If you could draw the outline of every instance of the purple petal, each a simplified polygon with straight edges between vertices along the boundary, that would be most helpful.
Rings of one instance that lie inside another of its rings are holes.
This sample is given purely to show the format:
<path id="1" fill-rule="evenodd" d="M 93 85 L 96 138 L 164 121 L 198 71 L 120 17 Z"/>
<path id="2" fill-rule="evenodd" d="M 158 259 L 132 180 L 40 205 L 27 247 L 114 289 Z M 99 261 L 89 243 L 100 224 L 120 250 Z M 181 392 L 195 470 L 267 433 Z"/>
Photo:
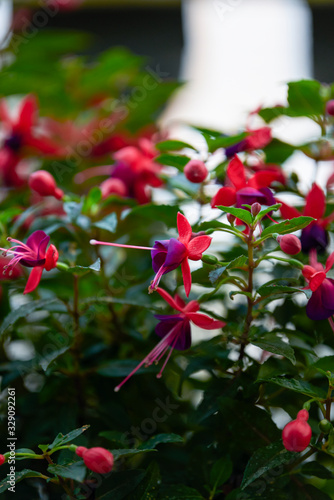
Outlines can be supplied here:
<path id="1" fill-rule="evenodd" d="M 327 246 L 328 246 L 329 240 L 327 231 L 318 224 L 314 223 L 309 226 L 303 229 L 301 235 L 302 251 L 307 254 L 311 249 L 315 249 L 319 252 L 324 252 Z"/>
<path id="2" fill-rule="evenodd" d="M 164 240 L 156 241 L 153 246 L 154 250 L 151 251 L 152 262 L 152 266 L 155 273 L 157 273 L 162 266 L 166 267 L 165 273 L 169 272 L 177 268 L 181 263 L 187 254 L 187 250 L 184 244 L 174 238 L 169 239 L 171 240 Z"/>
<path id="3" fill-rule="evenodd" d="M 191 334 L 190 323 L 188 319 L 177 316 L 175 316 L 170 319 L 163 320 L 156 326 L 155 331 L 158 336 L 162 338 L 169 334 L 176 326 L 178 331 L 168 340 L 169 345 L 173 344 L 175 349 L 180 350 L 185 350 L 190 348 L 191 344 Z M 175 341 L 175 334 L 178 337 L 176 343 L 174 344 Z"/>
<path id="4" fill-rule="evenodd" d="M 325 308 L 329 311 L 332 311 L 330 315 L 334 314 L 334 280 L 327 278 L 326 278 L 320 286 L 321 291 L 322 303 Z"/>
<path id="5" fill-rule="evenodd" d="M 26 244 L 36 255 L 36 259 L 43 259 L 45 258 L 46 250 L 48 244 L 50 240 L 50 236 L 46 235 L 46 234 L 43 230 L 38 230 L 31 234 L 27 240 Z"/>
<path id="6" fill-rule="evenodd" d="M 313 292 L 311 297 L 306 307 L 306 312 L 308 317 L 312 320 L 323 320 L 328 318 L 334 314 L 334 309 L 329 309 L 324 305 L 323 300 L 323 292 L 322 290 L 323 284 L 314 292 Z M 332 290 L 333 292 L 333 287 Z"/>
<path id="7" fill-rule="evenodd" d="M 242 205 L 245 204 L 251 205 L 256 202 L 260 203 L 261 204 L 266 204 L 267 197 L 266 194 L 261 192 L 261 191 L 251 187 L 247 187 L 240 189 L 237 193 L 237 198 L 236 207 L 238 208 L 242 208 Z"/>
<path id="8" fill-rule="evenodd" d="M 168 249 L 169 241 L 171 240 L 159 240 L 154 242 L 153 248 L 154 248 L 151 252 L 152 262 L 152 266 L 155 273 L 157 273 L 160 268 L 164 263 L 166 259 Z"/>
<path id="9" fill-rule="evenodd" d="M 244 140 L 226 148 L 225 150 L 225 154 L 228 159 L 236 154 L 246 150 L 247 148 L 247 141 Z"/>

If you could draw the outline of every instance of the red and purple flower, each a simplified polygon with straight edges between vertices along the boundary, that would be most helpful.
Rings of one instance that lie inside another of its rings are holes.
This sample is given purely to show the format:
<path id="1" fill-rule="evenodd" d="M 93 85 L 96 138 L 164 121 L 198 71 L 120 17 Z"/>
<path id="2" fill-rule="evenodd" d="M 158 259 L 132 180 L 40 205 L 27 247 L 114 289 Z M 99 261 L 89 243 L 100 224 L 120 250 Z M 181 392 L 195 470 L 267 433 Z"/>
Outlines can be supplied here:
<path id="1" fill-rule="evenodd" d="M 56 267 L 59 254 L 55 246 L 52 245 L 47 249 L 51 237 L 47 235 L 43 231 L 39 230 L 31 234 L 28 238 L 25 244 L 18 240 L 8 237 L 8 241 L 16 244 L 9 249 L 0 249 L 3 250 L 5 255 L 11 254 L 12 258 L 4 268 L 4 271 L 10 274 L 17 264 L 24 265 L 22 266 L 33 268 L 29 276 L 24 292 L 24 294 L 32 292 L 38 285 L 41 279 L 43 270 L 49 271 Z"/>
<path id="2" fill-rule="evenodd" d="M 272 133 L 270 127 L 264 127 L 254 130 L 248 130 L 249 135 L 241 141 L 233 145 L 226 148 L 225 151 L 226 157 L 230 158 L 237 154 L 241 152 L 247 151 L 251 151 L 264 148 L 266 146 L 272 141 Z"/>
<path id="3" fill-rule="evenodd" d="M 239 209 L 245 204 L 251 205 L 256 202 L 269 206 L 276 203 L 275 199 L 269 187 L 271 183 L 280 179 L 281 175 L 276 170 L 263 170 L 256 173 L 247 180 L 245 168 L 238 156 L 234 156 L 227 168 L 227 186 L 222 187 L 215 195 L 211 202 L 213 208 L 220 205 L 227 206 L 236 205 Z"/>
<path id="4" fill-rule="evenodd" d="M 307 227 L 302 230 L 301 239 L 302 248 L 303 252 L 307 253 L 314 249 L 322 253 L 326 248 L 329 242 L 328 234 L 326 230 L 329 225 L 334 219 L 334 213 L 323 219 L 326 207 L 326 199 L 323 191 L 315 182 L 306 197 L 306 203 L 304 209 L 300 212 L 295 208 L 288 205 L 283 202 L 279 201 L 282 205 L 280 209 L 282 216 L 286 219 L 291 219 L 302 215 L 312 217 L 318 220 L 316 220 L 311 222 Z"/>
<path id="5" fill-rule="evenodd" d="M 306 309 L 307 316 L 312 320 L 318 320 L 331 319 L 334 313 L 334 279 L 327 278 L 327 274 L 334 264 L 334 251 L 327 259 L 325 269 L 322 264 L 317 261 L 316 251 L 312 250 L 310 253 L 310 265 L 305 265 L 303 268 L 302 273 L 308 283 L 308 288 L 312 291 L 312 295 L 308 302 Z"/>
<path id="6" fill-rule="evenodd" d="M 165 354 L 168 353 L 161 370 L 156 378 L 160 378 L 173 350 L 176 349 L 181 351 L 189 349 L 191 345 L 191 331 L 190 322 L 193 322 L 195 325 L 207 330 L 219 329 L 224 327 L 225 323 L 219 320 L 215 320 L 204 314 L 199 312 L 200 305 L 197 301 L 193 300 L 187 304 L 176 294 L 174 298 L 161 288 L 155 289 L 165 301 L 174 309 L 179 313 L 175 315 L 156 315 L 155 317 L 160 320 L 155 329 L 156 334 L 162 339 L 156 346 L 137 366 L 115 389 L 116 392 L 124 385 L 127 380 L 143 366 L 149 366 L 160 361 Z"/>

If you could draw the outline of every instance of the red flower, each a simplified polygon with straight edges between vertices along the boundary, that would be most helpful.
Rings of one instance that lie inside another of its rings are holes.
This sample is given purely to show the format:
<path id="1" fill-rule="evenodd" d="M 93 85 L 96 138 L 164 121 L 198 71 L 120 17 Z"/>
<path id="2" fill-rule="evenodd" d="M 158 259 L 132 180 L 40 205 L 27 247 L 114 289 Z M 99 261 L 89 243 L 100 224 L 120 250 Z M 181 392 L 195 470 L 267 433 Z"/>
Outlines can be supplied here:
<path id="1" fill-rule="evenodd" d="M 24 150 L 29 149 L 44 155 L 52 155 L 57 153 L 58 149 L 55 145 L 51 143 L 47 137 L 38 135 L 35 129 L 37 122 L 37 114 L 38 110 L 36 98 L 32 95 L 29 95 L 22 100 L 19 108 L 17 118 L 12 118 L 9 113 L 6 102 L 3 98 L 0 102 L 0 120 L 3 125 L 5 136 L 2 148 L 0 151 L 0 169 L 5 184 L 10 186 L 13 185 L 19 185 L 23 183 L 23 179 L 18 176 L 16 169 L 19 161 L 24 155 Z"/>
<path id="2" fill-rule="evenodd" d="M 334 219 L 334 213 L 327 217 L 323 218 L 326 207 L 326 199 L 323 191 L 315 182 L 306 197 L 306 203 L 304 208 L 301 212 L 294 208 L 278 200 L 277 201 L 282 204 L 280 209 L 282 216 L 286 219 L 290 219 L 302 216 L 300 215 L 314 217 L 316 220 L 311 222 L 307 227 L 302 230 L 301 241 L 303 251 L 307 253 L 312 249 L 315 249 L 319 251 L 324 251 L 328 244 L 328 236 L 326 229 Z"/>
<path id="3" fill-rule="evenodd" d="M 252 130 L 246 130 L 249 134 L 246 138 L 236 144 L 230 146 L 225 149 L 225 153 L 228 158 L 232 157 L 238 153 L 246 151 L 251 151 L 259 149 L 262 149 L 269 144 L 272 140 L 272 133 L 270 127 L 263 127 L 258 129 Z"/>
<path id="4" fill-rule="evenodd" d="M 325 269 L 321 263 L 317 263 L 316 251 L 312 250 L 310 253 L 310 261 L 311 265 L 305 265 L 303 268 L 302 273 L 308 283 L 308 287 L 313 293 L 307 304 L 306 311 L 309 318 L 313 320 L 321 320 L 329 318 L 334 314 L 334 279 L 327 278 L 327 274 L 334 264 L 334 251 L 327 259 Z"/>
<path id="5" fill-rule="evenodd" d="M 113 468 L 114 460 L 113 455 L 108 450 L 101 447 L 95 447 L 88 449 L 84 447 L 80 446 L 76 450 L 77 455 L 83 458 L 85 464 L 88 468 L 94 472 L 98 473 L 103 474 L 109 473 Z"/>
<path id="6" fill-rule="evenodd" d="M 299 411 L 297 415 L 297 419 L 290 422 L 285 426 L 282 433 L 283 443 L 284 446 L 288 451 L 299 452 L 303 451 L 309 446 L 312 434 L 311 428 L 307 422 L 309 415 L 307 410 L 303 410 Z"/>
<path id="7" fill-rule="evenodd" d="M 8 253 L 14 256 L 4 268 L 6 272 L 9 270 L 9 275 L 18 263 L 26 267 L 31 267 L 33 268 L 29 276 L 24 292 L 24 294 L 32 292 L 39 285 L 43 270 L 49 271 L 56 267 L 59 253 L 53 244 L 47 250 L 47 246 L 50 240 L 50 236 L 46 235 L 43 231 L 39 230 L 30 235 L 25 244 L 18 240 L 11 238 L 6 238 L 11 242 L 15 243 L 15 245 L 9 249 L 0 248 L 6 255 Z"/>
<path id="8" fill-rule="evenodd" d="M 275 200 L 270 189 L 267 187 L 273 182 L 279 180 L 280 174 L 274 170 L 263 170 L 256 173 L 247 181 L 245 168 L 238 156 L 234 156 L 227 168 L 227 181 L 233 187 L 227 186 L 221 188 L 214 197 L 210 203 L 213 208 L 220 205 L 227 206 L 235 205 L 240 208 L 245 204 L 251 205 L 256 202 L 269 206 L 275 204 Z"/>
<path id="9" fill-rule="evenodd" d="M 161 288 L 155 289 L 167 303 L 179 313 L 175 315 L 158 315 L 154 316 L 161 321 L 155 328 L 156 333 L 161 339 L 157 345 L 119 385 L 115 389 L 116 393 L 124 385 L 126 381 L 144 365 L 149 366 L 160 361 L 161 358 L 168 352 L 166 359 L 157 377 L 160 378 L 165 367 L 172 353 L 173 349 L 182 350 L 190 349 L 191 343 L 191 333 L 190 322 L 193 322 L 195 325 L 207 330 L 219 329 L 224 327 L 225 323 L 221 321 L 215 320 L 204 314 L 198 312 L 200 307 L 199 303 L 193 299 L 187 304 L 176 294 L 174 298 Z"/>

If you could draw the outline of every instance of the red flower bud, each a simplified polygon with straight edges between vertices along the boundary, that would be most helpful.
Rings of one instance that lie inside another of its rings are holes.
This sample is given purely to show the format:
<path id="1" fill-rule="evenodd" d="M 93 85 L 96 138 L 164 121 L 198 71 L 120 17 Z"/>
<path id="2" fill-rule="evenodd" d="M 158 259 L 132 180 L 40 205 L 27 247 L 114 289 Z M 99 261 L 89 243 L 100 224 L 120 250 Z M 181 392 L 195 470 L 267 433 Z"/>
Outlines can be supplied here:
<path id="1" fill-rule="evenodd" d="M 6 459 L 4 455 L 0 454 L 0 464 L 1 466 L 4 462 L 5 464 Z"/>
<path id="2" fill-rule="evenodd" d="M 58 251 L 55 246 L 51 244 L 48 249 L 46 253 L 46 259 L 44 267 L 45 267 L 46 271 L 50 271 L 52 269 L 56 267 L 59 255 Z"/>
<path id="3" fill-rule="evenodd" d="M 296 236 L 291 234 L 281 236 L 280 234 L 277 238 L 277 241 L 279 244 L 283 252 L 289 255 L 294 255 L 298 254 L 301 250 L 301 244 L 300 240 Z"/>
<path id="4" fill-rule="evenodd" d="M 304 450 L 309 446 L 312 434 L 312 430 L 307 421 L 309 417 L 307 410 L 300 410 L 297 415 L 297 419 L 290 422 L 285 426 L 282 433 L 283 443 L 284 447 L 289 451 L 300 452 Z"/>
<path id="5" fill-rule="evenodd" d="M 109 473 L 112 469 L 114 461 L 113 456 L 109 451 L 101 447 L 96 447 L 84 450 L 81 450 L 85 447 L 78 447 L 76 451 L 78 455 L 78 449 L 83 459 L 85 464 L 88 468 L 94 472 L 98 473 L 103 474 Z"/>
<path id="6" fill-rule="evenodd" d="M 36 191 L 39 195 L 44 196 L 53 196 L 59 200 L 63 198 L 64 192 L 56 186 L 56 182 L 53 176 L 48 172 L 44 170 L 38 170 L 30 175 L 28 183 L 31 190 Z"/>
<path id="7" fill-rule="evenodd" d="M 334 116 L 334 100 L 331 100 L 327 102 L 326 107 L 326 113 L 331 116 Z"/>
<path id="8" fill-rule="evenodd" d="M 82 446 L 78 446 L 75 451 L 76 453 L 79 457 L 83 457 L 83 455 L 87 450 L 87 448 Z"/>
<path id="9" fill-rule="evenodd" d="M 192 160 L 185 166 L 184 170 L 184 174 L 185 176 L 190 182 L 195 183 L 202 183 L 206 178 L 208 174 L 208 171 L 205 164 L 202 161 L 198 160 Z"/>
<path id="10" fill-rule="evenodd" d="M 101 183 L 100 187 L 102 194 L 102 198 L 104 199 L 111 195 L 117 195 L 121 197 L 123 197 L 127 196 L 127 187 L 124 182 L 120 179 L 116 178 L 110 178 Z"/>

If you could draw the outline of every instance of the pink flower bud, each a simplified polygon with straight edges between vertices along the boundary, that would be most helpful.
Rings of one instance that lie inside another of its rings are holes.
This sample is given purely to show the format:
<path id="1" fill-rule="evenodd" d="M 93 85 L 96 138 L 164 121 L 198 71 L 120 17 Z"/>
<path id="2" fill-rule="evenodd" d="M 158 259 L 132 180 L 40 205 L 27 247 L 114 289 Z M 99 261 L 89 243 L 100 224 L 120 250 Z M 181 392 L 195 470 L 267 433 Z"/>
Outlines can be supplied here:
<path id="1" fill-rule="evenodd" d="M 187 179 L 191 182 L 194 183 L 202 183 L 206 178 L 208 174 L 208 171 L 205 164 L 202 161 L 198 160 L 192 160 L 185 166 L 184 170 L 184 174 Z"/>
<path id="2" fill-rule="evenodd" d="M 236 219 L 236 217 L 235 216 L 231 214 L 227 214 L 227 218 L 228 222 L 232 225 L 234 225 L 234 223 Z"/>
<path id="3" fill-rule="evenodd" d="M 56 267 L 59 255 L 57 248 L 52 244 L 51 244 L 48 249 L 46 253 L 46 259 L 44 267 L 45 267 L 46 271 L 50 271 L 52 269 Z"/>
<path id="4" fill-rule="evenodd" d="M 4 462 L 5 464 L 6 459 L 4 455 L 0 454 L 0 464 L 1 466 Z"/>
<path id="5" fill-rule="evenodd" d="M 127 195 L 127 188 L 125 184 L 121 179 L 115 178 L 110 178 L 101 183 L 100 187 L 102 194 L 102 198 L 104 199 L 111 195 L 117 195 L 121 197 L 126 197 Z"/>
<path id="6" fill-rule="evenodd" d="M 82 446 L 78 446 L 75 451 L 76 453 L 79 457 L 83 457 L 83 455 L 87 450 L 87 448 Z"/>
<path id="7" fill-rule="evenodd" d="M 331 100 L 327 102 L 326 107 L 326 113 L 331 116 L 334 116 L 334 100 Z"/>
<path id="8" fill-rule="evenodd" d="M 301 250 L 301 242 L 295 235 L 289 234 L 281 236 L 280 234 L 277 238 L 277 241 L 279 244 L 283 252 L 289 255 L 294 255 L 298 254 Z"/>
<path id="9" fill-rule="evenodd" d="M 289 451 L 300 452 L 304 450 L 309 446 L 312 434 L 311 428 L 307 422 L 309 415 L 307 410 L 302 410 L 297 414 L 297 419 L 290 422 L 285 426 L 282 433 L 283 443 L 284 447 Z"/>
<path id="10" fill-rule="evenodd" d="M 64 192 L 56 186 L 56 182 L 53 176 L 48 172 L 44 170 L 38 170 L 30 175 L 28 183 L 31 190 L 36 191 L 39 195 L 44 196 L 53 196 L 59 200 L 63 198 Z"/>
<path id="11" fill-rule="evenodd" d="M 257 202 L 256 202 L 252 204 L 251 208 L 251 212 L 253 216 L 257 216 L 261 210 L 261 205 Z"/>
<path id="12" fill-rule="evenodd" d="M 83 451 L 82 457 L 86 466 L 94 472 L 98 473 L 105 474 L 111 471 L 113 466 L 114 461 L 113 456 L 109 451 L 101 447 L 95 447 Z M 78 454 L 78 447 L 76 453 Z M 79 453 L 81 453 L 80 449 Z M 80 448 L 84 447 L 79 447 Z"/>

